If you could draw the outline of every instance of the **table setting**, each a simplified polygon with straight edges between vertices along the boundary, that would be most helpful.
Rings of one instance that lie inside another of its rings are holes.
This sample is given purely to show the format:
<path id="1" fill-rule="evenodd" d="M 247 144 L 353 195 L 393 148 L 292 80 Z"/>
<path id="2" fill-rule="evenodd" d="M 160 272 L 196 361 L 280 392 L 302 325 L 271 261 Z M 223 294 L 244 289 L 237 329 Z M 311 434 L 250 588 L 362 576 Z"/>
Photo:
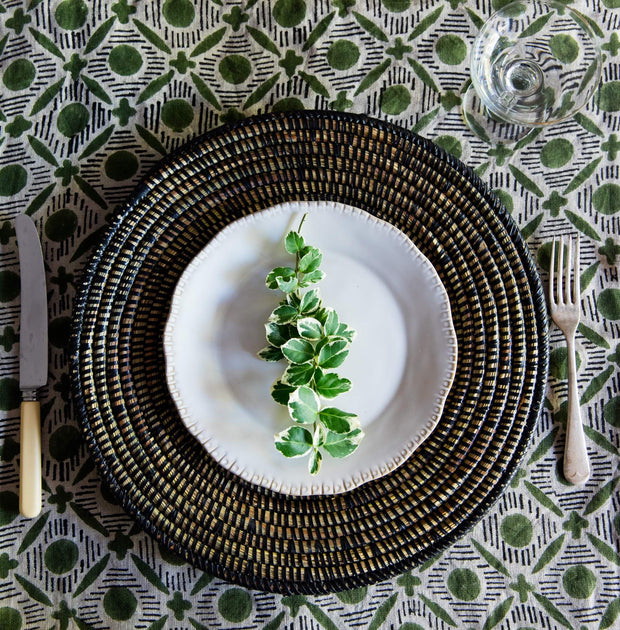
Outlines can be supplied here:
<path id="1" fill-rule="evenodd" d="M 620 108 L 618 2 L 387 0 L 383 1 L 227 0 L 91 3 L 82 0 L 0 0 L 0 352 L 0 471 L 0 627 L 12 630 L 48 628 L 191 628 L 545 629 L 603 630 L 620 626 L 619 411 L 620 336 L 618 119 Z"/>

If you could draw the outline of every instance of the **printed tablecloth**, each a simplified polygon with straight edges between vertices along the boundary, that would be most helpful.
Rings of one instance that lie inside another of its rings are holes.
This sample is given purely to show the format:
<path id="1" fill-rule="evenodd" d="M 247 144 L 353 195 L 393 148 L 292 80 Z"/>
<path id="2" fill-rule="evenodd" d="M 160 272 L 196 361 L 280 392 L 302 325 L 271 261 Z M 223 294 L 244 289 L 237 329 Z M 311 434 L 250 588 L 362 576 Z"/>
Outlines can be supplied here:
<path id="1" fill-rule="evenodd" d="M 517 150 L 484 144 L 463 126 L 459 104 L 468 79 L 468 49 L 484 19 L 504 1 L 310 0 L 172 0 L 136 2 L 0 0 L 0 477 L 0 626 L 3 630 L 64 628 L 431 629 L 620 628 L 620 535 L 618 449 L 620 442 L 620 285 L 617 278 L 620 255 L 620 1 L 582 0 L 570 4 L 587 16 L 600 39 L 604 58 L 601 86 L 592 102 L 574 118 L 529 137 Z M 593 472 L 585 488 L 568 486 L 561 473 L 567 393 L 566 345 L 560 331 L 551 327 L 551 363 L 547 401 L 530 449 L 506 493 L 468 535 L 430 561 L 399 577 L 352 591 L 319 596 L 286 596 L 247 590 L 211 577 L 173 556 L 135 526 L 102 485 L 83 442 L 72 407 L 68 369 L 71 314 L 77 281 L 114 211 L 156 162 L 189 139 L 225 122 L 257 113 L 295 109 L 325 109 L 362 113 L 394 122 L 424 135 L 472 166 L 512 213 L 546 280 L 551 238 L 558 233 L 582 235 L 582 316 L 577 343 L 581 402 Z M 42 392 L 44 510 L 30 521 L 18 515 L 19 411 L 19 270 L 13 218 L 23 211 L 33 217 L 40 232 L 47 269 L 51 345 L 49 385 Z"/>

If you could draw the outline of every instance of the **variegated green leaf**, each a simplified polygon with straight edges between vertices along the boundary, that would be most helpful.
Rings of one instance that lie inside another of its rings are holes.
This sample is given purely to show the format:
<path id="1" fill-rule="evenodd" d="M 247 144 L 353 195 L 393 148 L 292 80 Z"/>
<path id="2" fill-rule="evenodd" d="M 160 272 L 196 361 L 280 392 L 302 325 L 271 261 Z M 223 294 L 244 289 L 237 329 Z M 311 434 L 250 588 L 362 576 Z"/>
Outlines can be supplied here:
<path id="1" fill-rule="evenodd" d="M 409 41 L 415 39 L 420 35 L 430 28 L 437 20 L 441 14 L 443 10 L 444 6 L 440 6 L 431 13 L 416 24 L 408 38 Z"/>
<path id="2" fill-rule="evenodd" d="M 588 425 L 584 425 L 584 431 L 586 435 L 591 441 L 595 443 L 600 447 L 612 454 L 616 456 L 620 455 L 620 452 L 616 446 L 612 443 L 603 435 Z"/>
<path id="3" fill-rule="evenodd" d="M 43 529 L 49 518 L 51 512 L 46 512 L 39 517 L 23 536 L 22 541 L 16 553 L 20 554 L 33 544 Z"/>
<path id="4" fill-rule="evenodd" d="M 587 504 L 583 513 L 585 517 L 598 510 L 609 501 L 620 480 L 620 475 L 615 477 L 601 487 Z"/>
<path id="5" fill-rule="evenodd" d="M 28 139 L 30 145 L 36 154 L 50 164 L 54 166 L 58 167 L 59 165 L 55 157 L 46 145 L 37 138 L 31 135 L 27 135 Z"/>
<path id="6" fill-rule="evenodd" d="M 598 630 L 606 630 L 610 628 L 614 627 L 614 624 L 620 615 L 620 596 L 610 601 L 607 607 L 601 618 L 599 623 Z"/>
<path id="7" fill-rule="evenodd" d="M 35 102 L 29 115 L 34 116 L 44 109 L 59 93 L 64 83 L 65 79 L 64 77 L 47 88 L 39 98 Z"/>
<path id="8" fill-rule="evenodd" d="M 427 86 L 434 91 L 438 93 L 439 89 L 430 74 L 422 64 L 416 60 L 412 58 L 408 58 L 408 61 L 411 66 L 416 74 L 422 81 Z"/>
<path id="9" fill-rule="evenodd" d="M 563 512 L 560 507 L 555 504 L 545 493 L 536 486 L 527 480 L 524 480 L 524 484 L 538 502 L 558 516 L 563 516 Z"/>
<path id="10" fill-rule="evenodd" d="M 384 624 L 395 605 L 398 599 L 398 593 L 393 593 L 390 597 L 381 603 L 377 609 L 367 629 L 368 630 L 381 630 L 384 626 Z"/>
<path id="11" fill-rule="evenodd" d="M 153 149 L 161 155 L 163 156 L 167 153 L 165 148 L 155 136 L 148 130 L 140 125 L 136 124 L 136 130 L 141 138 Z"/>
<path id="12" fill-rule="evenodd" d="M 582 334 L 584 337 L 597 346 L 609 349 L 610 346 L 606 339 L 600 335 L 598 333 L 581 322 L 578 326 L 578 332 Z"/>
<path id="13" fill-rule="evenodd" d="M 490 630 L 499 624 L 505 617 L 508 613 L 512 605 L 514 597 L 509 597 L 494 608 L 486 620 L 483 626 L 483 630 Z"/>
<path id="14" fill-rule="evenodd" d="M 88 510 L 77 503 L 72 501 L 69 504 L 72 509 L 79 518 L 88 526 L 102 534 L 104 536 L 109 536 L 109 532 L 105 526 L 99 522 L 99 520 Z"/>
<path id="15" fill-rule="evenodd" d="M 87 590 L 97 579 L 104 571 L 110 559 L 110 554 L 108 553 L 95 563 L 84 576 L 73 593 L 73 597 L 77 597 L 83 592 Z"/>
<path id="16" fill-rule="evenodd" d="M 566 618 L 555 606 L 549 599 L 544 596 L 534 592 L 532 594 L 535 599 L 540 603 L 548 614 L 557 621 L 571 630 L 572 626 Z"/>
<path id="17" fill-rule="evenodd" d="M 544 193 L 533 180 L 515 166 L 513 164 L 509 164 L 509 169 L 517 182 L 524 188 L 538 197 L 543 197 Z"/>
<path id="18" fill-rule="evenodd" d="M 597 241 L 601 241 L 601 238 L 597 231 L 583 218 L 567 209 L 564 211 L 566 216 L 573 225 L 580 231 L 584 234 L 592 239 Z"/>
<path id="19" fill-rule="evenodd" d="M 593 378 L 583 393 L 580 400 L 581 405 L 584 405 L 594 398 L 598 394 L 608 381 L 609 377 L 613 374 L 614 370 L 613 366 L 609 366 L 607 369 Z"/>
<path id="20" fill-rule="evenodd" d="M 384 33 L 382 29 L 372 21 L 363 15 L 359 13 L 354 11 L 352 14 L 363 29 L 375 38 L 383 42 L 388 42 L 389 40 L 388 36 Z"/>
<path id="21" fill-rule="evenodd" d="M 112 125 L 96 136 L 85 148 L 80 155 L 79 158 L 82 159 L 91 155 L 97 151 L 105 145 L 113 134 L 115 127 L 116 126 Z"/>
<path id="22" fill-rule="evenodd" d="M 370 71 L 366 76 L 360 83 L 357 89 L 354 94 L 356 96 L 366 90 L 378 80 L 384 73 L 391 64 L 391 59 L 387 59 Z"/>
<path id="23" fill-rule="evenodd" d="M 315 45 L 315 44 L 320 38 L 326 32 L 334 17 L 337 12 L 333 11 L 326 16 L 316 25 L 308 37 L 306 41 L 302 47 L 302 52 L 305 52 Z"/>
<path id="24" fill-rule="evenodd" d="M 561 549 L 563 545 L 566 534 L 562 534 L 549 544 L 545 549 L 536 563 L 532 570 L 532 573 L 537 573 L 550 562 L 551 562 Z"/>
<path id="25" fill-rule="evenodd" d="M 36 601 L 46 606 L 51 607 L 53 606 L 52 602 L 42 589 L 20 575 L 14 574 L 15 578 L 31 599 Z"/>
<path id="26" fill-rule="evenodd" d="M 261 47 L 275 55 L 279 57 L 282 56 L 278 47 L 264 32 L 249 26 L 245 26 L 248 33 Z"/>
<path id="27" fill-rule="evenodd" d="M 133 19 L 133 23 L 140 33 L 153 45 L 164 53 L 171 54 L 171 50 L 162 38 L 145 24 L 137 19 Z"/>
<path id="28" fill-rule="evenodd" d="M 457 624 L 452 618 L 446 610 L 439 604 L 431 600 L 422 594 L 420 594 L 419 597 L 424 603 L 433 613 L 435 615 L 445 623 L 451 626 L 457 626 Z"/>
<path id="29" fill-rule="evenodd" d="M 117 16 L 113 16 L 100 25 L 90 37 L 84 49 L 84 54 L 87 55 L 96 49 L 105 39 L 115 22 Z"/>
<path id="30" fill-rule="evenodd" d="M 226 32 L 226 27 L 223 27 L 211 33 L 205 38 L 191 51 L 190 56 L 191 58 L 196 57 L 206 52 L 215 46 L 221 41 L 224 36 Z"/>
<path id="31" fill-rule="evenodd" d="M 131 554 L 131 557 L 137 569 L 150 584 L 166 595 L 170 594 L 169 590 L 157 574 L 154 569 L 138 556 L 135 554 Z"/>
<path id="32" fill-rule="evenodd" d="M 136 104 L 141 104 L 152 97 L 170 83 L 174 75 L 174 70 L 170 70 L 170 71 L 154 80 L 145 88 L 137 99 Z"/>
<path id="33" fill-rule="evenodd" d="M 510 577 L 508 570 L 501 561 L 483 547 L 481 544 L 474 540 L 471 541 L 473 545 L 490 566 L 507 577 Z"/>
<path id="34" fill-rule="evenodd" d="M 596 169 L 603 158 L 600 156 L 592 161 L 581 170 L 573 179 L 564 190 L 562 194 L 567 194 L 575 190 L 580 186 L 588 179 L 592 176 Z"/>

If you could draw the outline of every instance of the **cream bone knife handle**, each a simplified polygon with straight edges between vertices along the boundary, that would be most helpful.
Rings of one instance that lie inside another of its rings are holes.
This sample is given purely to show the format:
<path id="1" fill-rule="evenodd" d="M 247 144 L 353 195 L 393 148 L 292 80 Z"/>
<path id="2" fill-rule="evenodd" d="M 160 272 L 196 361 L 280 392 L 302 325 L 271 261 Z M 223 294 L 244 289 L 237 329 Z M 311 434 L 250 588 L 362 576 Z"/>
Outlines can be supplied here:
<path id="1" fill-rule="evenodd" d="M 41 436 L 40 403 L 35 401 L 23 401 L 21 405 L 20 474 L 20 491 L 19 498 L 20 512 L 24 517 L 31 518 L 36 517 L 41 511 L 42 486 L 41 481 Z"/>

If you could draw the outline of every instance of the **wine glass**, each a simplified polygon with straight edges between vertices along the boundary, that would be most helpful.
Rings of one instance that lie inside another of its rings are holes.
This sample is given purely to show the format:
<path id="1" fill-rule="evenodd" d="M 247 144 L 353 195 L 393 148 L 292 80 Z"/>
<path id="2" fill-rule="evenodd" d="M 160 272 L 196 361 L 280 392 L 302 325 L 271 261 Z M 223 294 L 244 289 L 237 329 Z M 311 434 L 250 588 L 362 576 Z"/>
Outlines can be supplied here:
<path id="1" fill-rule="evenodd" d="M 517 0 L 501 8 L 487 20 L 474 40 L 470 55 L 471 84 L 463 97 L 463 112 L 465 120 L 471 130 L 486 141 L 494 144 L 516 142 L 534 128 L 553 124 L 572 116 L 588 102 L 597 88 L 601 72 L 601 52 L 595 35 L 586 18 L 572 8 L 553 0 Z"/>

